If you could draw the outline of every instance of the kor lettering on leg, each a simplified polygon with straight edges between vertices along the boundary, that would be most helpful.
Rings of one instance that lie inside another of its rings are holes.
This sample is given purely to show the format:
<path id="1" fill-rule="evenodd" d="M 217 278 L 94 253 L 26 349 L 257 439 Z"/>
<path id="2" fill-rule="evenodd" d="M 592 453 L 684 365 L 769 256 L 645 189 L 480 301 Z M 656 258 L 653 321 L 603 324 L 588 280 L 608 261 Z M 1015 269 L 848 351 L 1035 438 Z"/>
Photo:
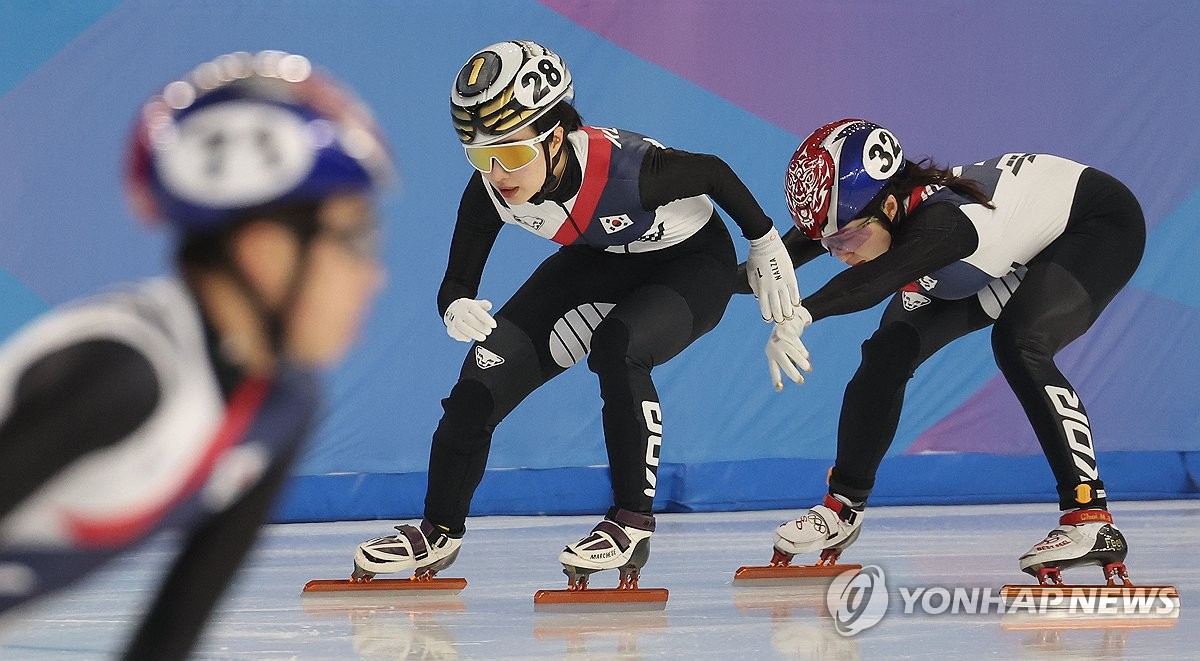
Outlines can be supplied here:
<path id="1" fill-rule="evenodd" d="M 650 401 L 642 401 L 642 410 L 649 436 L 647 440 L 646 451 L 646 468 L 645 473 L 648 486 L 643 490 L 646 496 L 653 498 L 656 492 L 656 470 L 659 464 L 661 443 L 662 425 L 662 419 L 660 406 L 658 402 Z"/>
<path id="2" fill-rule="evenodd" d="M 1062 425 L 1077 468 L 1084 480 L 1098 480 L 1098 471 L 1088 418 L 1083 412 L 1078 396 L 1069 389 L 1047 384 L 1044 388 L 1059 415 L 1062 416 Z"/>

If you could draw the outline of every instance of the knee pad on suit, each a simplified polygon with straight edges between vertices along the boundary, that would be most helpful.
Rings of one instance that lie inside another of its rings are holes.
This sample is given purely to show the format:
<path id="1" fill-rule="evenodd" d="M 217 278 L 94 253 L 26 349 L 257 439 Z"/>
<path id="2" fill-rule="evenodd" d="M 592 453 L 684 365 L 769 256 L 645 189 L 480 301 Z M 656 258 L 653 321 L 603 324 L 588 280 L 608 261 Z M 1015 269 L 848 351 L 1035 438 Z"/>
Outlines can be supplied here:
<path id="1" fill-rule="evenodd" d="M 448 397 L 442 400 L 444 414 L 434 434 L 434 443 L 460 454 L 476 450 L 490 441 L 490 430 L 495 424 L 489 424 L 494 412 L 494 400 L 491 392 L 484 384 L 472 379 L 463 379 L 456 384 Z"/>
<path id="2" fill-rule="evenodd" d="M 630 342 L 630 331 L 624 323 L 610 318 L 598 326 L 592 337 L 591 350 L 587 360 L 588 368 L 593 372 L 599 374 L 607 372 L 627 370 L 631 359 L 629 354 Z"/>
<path id="3" fill-rule="evenodd" d="M 1044 334 L 1035 331 L 1001 319 L 993 327 L 991 337 L 993 352 L 999 367 L 1003 371 L 1015 368 L 1027 369 L 1032 366 L 1051 362 L 1056 351 Z"/>

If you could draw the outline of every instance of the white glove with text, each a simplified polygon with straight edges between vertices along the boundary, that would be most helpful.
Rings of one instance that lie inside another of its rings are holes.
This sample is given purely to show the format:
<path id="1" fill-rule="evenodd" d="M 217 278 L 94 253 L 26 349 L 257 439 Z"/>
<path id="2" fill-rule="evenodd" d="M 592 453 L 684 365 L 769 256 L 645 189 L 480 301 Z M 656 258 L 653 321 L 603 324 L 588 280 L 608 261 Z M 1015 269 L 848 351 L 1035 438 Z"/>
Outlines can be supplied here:
<path id="1" fill-rule="evenodd" d="M 497 325 L 495 319 L 487 312 L 493 307 L 491 301 L 460 298 L 451 303 L 447 308 L 443 318 L 449 337 L 462 342 L 483 341 Z"/>
<path id="2" fill-rule="evenodd" d="M 802 384 L 804 380 L 801 370 L 811 373 L 812 369 L 808 351 L 800 339 L 803 330 L 812 323 L 812 316 L 801 304 L 795 308 L 795 314 L 792 320 L 776 324 L 765 348 L 772 383 L 776 391 L 782 391 L 783 385 L 781 372 L 796 384 Z"/>
<path id="3" fill-rule="evenodd" d="M 760 238 L 751 240 L 746 269 L 749 286 L 759 302 L 762 317 L 766 321 L 783 322 L 792 318 L 795 306 L 799 305 L 800 299 L 798 284 L 790 256 L 777 230 L 773 226 L 769 232 Z"/>

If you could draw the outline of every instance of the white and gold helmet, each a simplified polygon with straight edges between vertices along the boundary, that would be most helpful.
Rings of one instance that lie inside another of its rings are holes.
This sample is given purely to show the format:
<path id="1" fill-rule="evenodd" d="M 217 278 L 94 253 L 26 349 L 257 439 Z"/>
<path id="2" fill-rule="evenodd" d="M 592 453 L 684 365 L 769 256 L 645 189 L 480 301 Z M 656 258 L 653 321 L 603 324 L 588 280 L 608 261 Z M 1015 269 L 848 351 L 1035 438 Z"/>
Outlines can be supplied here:
<path id="1" fill-rule="evenodd" d="M 552 51 L 532 41 L 507 41 L 491 45 L 477 52 L 468 59 L 456 77 L 450 96 L 452 120 L 459 139 L 465 145 L 485 145 L 495 143 L 530 125 L 560 101 L 571 101 L 573 97 L 572 76 L 562 59 Z"/>

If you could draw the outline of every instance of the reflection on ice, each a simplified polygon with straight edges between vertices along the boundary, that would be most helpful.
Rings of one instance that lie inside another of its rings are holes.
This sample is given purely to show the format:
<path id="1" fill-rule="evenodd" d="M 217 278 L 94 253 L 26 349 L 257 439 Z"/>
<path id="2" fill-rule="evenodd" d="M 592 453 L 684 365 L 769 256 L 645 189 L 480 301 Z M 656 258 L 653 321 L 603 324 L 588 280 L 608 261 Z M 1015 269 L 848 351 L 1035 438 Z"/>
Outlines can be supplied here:
<path id="1" fill-rule="evenodd" d="M 442 597 L 363 592 L 301 595 L 306 581 L 340 575 L 350 564 L 349 552 L 378 529 L 379 521 L 270 526 L 240 579 L 210 624 L 196 658 L 205 659 L 665 659 L 873 659 L 915 654 L 953 658 L 1123 658 L 1190 658 L 1200 646 L 1200 612 L 1185 606 L 1191 595 L 1200 594 L 1200 570 L 1192 560 L 1200 543 L 1200 503 L 1185 502 L 1117 504 L 1124 531 L 1130 543 L 1129 569 L 1146 584 L 1174 584 L 1186 604 L 1171 618 L 1129 620 L 992 613 L 904 613 L 899 589 L 965 586 L 998 592 L 1001 585 L 1028 581 L 1016 568 L 1016 559 L 1045 520 L 1046 506 L 876 508 L 846 560 L 884 568 L 891 598 L 886 614 L 874 625 L 851 637 L 839 634 L 822 588 L 733 586 L 734 570 L 769 558 L 770 532 L 791 513 L 751 512 L 660 515 L 651 558 L 642 575 L 645 583 L 671 590 L 665 610 L 618 613 L 535 613 L 532 595 L 539 589 L 559 589 L 563 579 L 556 555 L 563 541 L 592 522 L 592 517 L 486 517 L 473 519 L 454 573 L 470 581 L 461 593 Z M 20 614 L 0 630 L 0 659 L 104 658 L 120 648 L 170 540 L 158 540 L 75 590 L 70 596 Z M 520 561 L 496 549 L 530 549 Z"/>

